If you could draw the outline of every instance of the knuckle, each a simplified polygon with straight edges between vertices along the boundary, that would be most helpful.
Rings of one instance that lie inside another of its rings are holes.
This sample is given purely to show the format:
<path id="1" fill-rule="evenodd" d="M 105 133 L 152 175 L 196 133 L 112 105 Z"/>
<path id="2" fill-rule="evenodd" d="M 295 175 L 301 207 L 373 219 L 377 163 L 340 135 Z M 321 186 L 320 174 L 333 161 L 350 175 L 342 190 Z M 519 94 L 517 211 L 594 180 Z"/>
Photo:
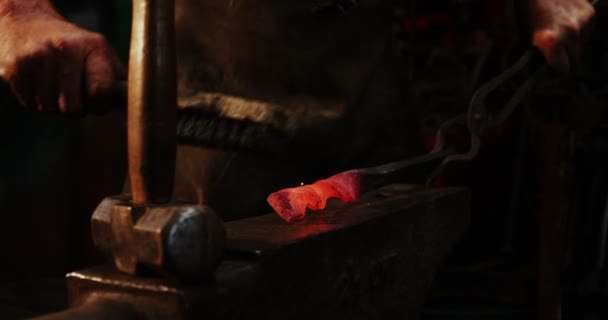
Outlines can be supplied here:
<path id="1" fill-rule="evenodd" d="M 12 81 L 18 76 L 19 72 L 18 64 L 16 61 L 12 61 L 14 62 L 8 64 L 0 69 L 0 76 L 4 79 L 8 81 Z"/>
<path id="2" fill-rule="evenodd" d="M 52 44 L 51 47 L 55 50 L 60 53 L 64 53 L 66 52 L 70 49 L 71 45 L 70 41 L 64 37 L 60 37 L 52 40 Z"/>
<path id="3" fill-rule="evenodd" d="M 63 103 L 59 103 L 59 106 L 58 111 L 60 111 L 62 113 L 69 114 L 73 112 L 74 110 L 74 109 L 71 105 Z"/>
<path id="4" fill-rule="evenodd" d="M 564 24 L 564 26 L 563 26 L 566 31 L 567 32 L 576 35 L 580 33 L 582 27 L 580 22 L 571 20 Z"/>
<path id="5" fill-rule="evenodd" d="M 94 55 L 99 58 L 108 56 L 108 52 L 111 50 L 109 45 L 104 37 L 100 35 L 96 35 L 97 39 L 89 43 L 86 53 L 86 56 L 89 56 Z"/>
<path id="6" fill-rule="evenodd" d="M 46 42 L 32 49 L 28 52 L 22 55 L 20 59 L 19 59 L 21 63 L 28 64 L 34 63 L 36 61 L 50 57 L 53 53 L 52 45 L 50 42 Z"/>
<path id="7" fill-rule="evenodd" d="M 75 34 L 64 35 L 53 39 L 48 47 L 51 50 L 55 53 L 63 55 L 69 54 L 70 55 L 78 55 L 83 54 L 89 51 L 89 52 L 105 45 L 105 38 L 99 34 L 85 31 Z"/>
<path id="8" fill-rule="evenodd" d="M 547 49 L 556 47 L 558 45 L 559 37 L 558 32 L 550 29 L 546 29 L 544 30 L 540 30 L 534 35 L 533 42 L 536 46 Z"/>
<path id="9" fill-rule="evenodd" d="M 60 93 L 58 97 L 58 106 L 60 111 L 63 112 L 67 112 L 70 108 L 70 106 L 67 100 L 66 94 L 64 93 Z"/>
<path id="10" fill-rule="evenodd" d="M 79 110 L 81 106 L 76 96 L 70 96 L 68 93 L 64 92 L 59 95 L 58 100 L 58 106 L 59 110 L 63 113 L 72 113 Z"/>
<path id="11" fill-rule="evenodd" d="M 90 83 L 88 84 L 87 89 L 88 94 L 92 97 L 97 97 L 102 96 L 108 93 L 109 92 L 111 87 L 108 81 L 103 81 L 105 80 L 98 78 L 100 77 L 94 77 Z"/>
<path id="12" fill-rule="evenodd" d="M 107 46 L 106 40 L 104 36 L 98 33 L 89 33 L 88 37 L 88 41 L 89 45 L 93 48 L 99 48 Z"/>
<path id="13" fill-rule="evenodd" d="M 585 17 L 585 21 L 590 21 L 596 14 L 596 10 L 594 6 L 589 4 L 587 4 L 585 12 L 586 13 Z"/>

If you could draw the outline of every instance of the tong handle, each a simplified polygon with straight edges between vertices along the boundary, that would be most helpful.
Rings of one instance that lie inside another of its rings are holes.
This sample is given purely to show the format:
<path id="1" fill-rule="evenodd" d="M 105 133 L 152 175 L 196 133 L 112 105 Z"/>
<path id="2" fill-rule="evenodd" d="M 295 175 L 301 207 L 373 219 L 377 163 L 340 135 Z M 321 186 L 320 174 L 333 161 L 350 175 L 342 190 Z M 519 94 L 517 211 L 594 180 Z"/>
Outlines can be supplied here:
<path id="1" fill-rule="evenodd" d="M 514 110 L 527 96 L 533 88 L 539 76 L 547 72 L 547 66 L 541 52 L 536 48 L 531 48 L 524 53 L 513 65 L 494 78 L 489 81 L 478 89 L 474 94 L 470 103 L 467 117 L 468 125 L 471 134 L 480 137 L 486 129 L 496 126 L 506 120 Z M 491 113 L 488 109 L 487 100 L 489 95 L 496 91 L 501 86 L 518 75 L 522 75 L 525 71 L 529 78 L 517 88 L 515 92 L 503 107 L 495 113 Z"/>
<path id="2" fill-rule="evenodd" d="M 476 90 L 469 105 L 469 109 L 467 113 L 456 117 L 446 122 L 439 130 L 437 136 L 437 147 L 441 149 L 445 148 L 445 135 L 449 127 L 455 125 L 465 117 L 470 136 L 470 146 L 468 151 L 464 153 L 448 155 L 430 175 L 427 180 L 426 185 L 430 185 L 445 169 L 449 165 L 454 162 L 461 161 L 471 161 L 476 157 L 481 147 L 481 136 L 486 129 L 493 127 L 503 122 L 526 97 L 533 88 L 538 78 L 547 71 L 547 66 L 542 55 L 539 50 L 535 48 L 531 48 L 522 55 L 515 64 Z M 487 108 L 486 101 L 489 95 L 505 83 L 524 71 L 532 72 L 532 76 L 525 81 L 516 91 L 508 101 L 504 107 L 495 114 L 490 113 Z"/>

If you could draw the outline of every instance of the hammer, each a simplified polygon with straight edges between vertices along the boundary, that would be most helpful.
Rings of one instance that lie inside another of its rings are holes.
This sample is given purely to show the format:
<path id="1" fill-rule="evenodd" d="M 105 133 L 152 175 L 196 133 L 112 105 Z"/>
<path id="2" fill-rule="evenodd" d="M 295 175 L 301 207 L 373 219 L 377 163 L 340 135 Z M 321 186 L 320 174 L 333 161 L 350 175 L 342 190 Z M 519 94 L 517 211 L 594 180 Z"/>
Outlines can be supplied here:
<path id="1" fill-rule="evenodd" d="M 111 256 L 118 270 L 135 275 L 138 266 L 144 265 L 163 274 L 186 281 L 193 281 L 209 276 L 221 259 L 225 241 L 225 232 L 221 221 L 210 208 L 203 206 L 171 203 L 175 174 L 176 152 L 176 117 L 177 111 L 174 0 L 133 0 L 132 34 L 130 52 L 128 83 L 128 149 L 129 175 L 132 194 L 106 198 L 96 209 L 91 220 L 92 234 L 95 245 Z"/>

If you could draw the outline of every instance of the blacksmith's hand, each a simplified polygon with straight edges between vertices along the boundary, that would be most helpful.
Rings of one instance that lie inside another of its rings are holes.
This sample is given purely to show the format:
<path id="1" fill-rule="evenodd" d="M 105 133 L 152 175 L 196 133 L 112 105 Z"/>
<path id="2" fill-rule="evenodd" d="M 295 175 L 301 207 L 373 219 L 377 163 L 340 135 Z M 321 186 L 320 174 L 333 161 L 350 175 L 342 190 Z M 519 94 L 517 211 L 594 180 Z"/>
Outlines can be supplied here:
<path id="1" fill-rule="evenodd" d="M 528 20 L 532 29 L 532 41 L 533 45 L 540 49 L 549 65 L 556 70 L 564 73 L 570 71 L 573 61 L 579 57 L 581 48 L 587 35 L 588 35 L 595 13 L 594 8 L 588 0 L 527 0 Z"/>
<path id="2" fill-rule="evenodd" d="M 101 35 L 80 28 L 70 23 L 60 16 L 48 0 L 0 0 L 0 77 L 9 84 L 21 104 L 29 109 L 50 112 L 61 112 L 71 114 L 83 113 L 85 103 L 90 97 L 93 102 L 97 96 L 102 96 L 115 88 L 116 82 L 124 77 L 125 72 L 115 52 Z"/>

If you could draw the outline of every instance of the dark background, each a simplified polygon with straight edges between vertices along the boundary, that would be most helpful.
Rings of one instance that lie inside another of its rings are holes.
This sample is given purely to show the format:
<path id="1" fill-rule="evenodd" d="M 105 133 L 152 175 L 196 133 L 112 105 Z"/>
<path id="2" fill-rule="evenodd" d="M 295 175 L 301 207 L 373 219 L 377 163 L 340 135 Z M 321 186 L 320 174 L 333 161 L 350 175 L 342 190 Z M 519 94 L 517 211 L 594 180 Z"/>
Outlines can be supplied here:
<path id="1" fill-rule="evenodd" d="M 480 156 L 471 164 L 457 167 L 444 177 L 444 183 L 470 186 L 474 190 L 473 228 L 456 249 L 437 279 L 423 319 L 533 319 L 538 302 L 540 246 L 545 178 L 542 170 L 548 162 L 543 153 L 545 124 L 568 128 L 558 143 L 568 148 L 568 189 L 551 200 L 564 204 L 559 239 L 560 258 L 555 260 L 563 288 L 556 294 L 564 298 L 565 317 L 571 319 L 605 319 L 607 287 L 604 262 L 608 196 L 608 150 L 605 112 L 608 78 L 608 42 L 601 36 L 606 28 L 606 9 L 600 9 L 595 32 L 577 71 L 571 77 L 555 77 L 548 80 L 508 123 L 492 132 Z M 46 312 L 65 304 L 62 276 L 67 272 L 102 260 L 92 245 L 88 231 L 90 214 L 104 196 L 121 193 L 125 170 L 124 114 L 115 112 L 99 117 L 76 119 L 27 112 L 17 107 L 8 90 L 4 85 L 0 110 L 0 250 L 0 311 L 24 316 Z M 411 104 L 421 110 L 425 141 L 430 148 L 434 132 L 441 121 L 465 110 L 473 89 L 509 64 L 525 45 L 526 37 L 508 15 L 484 1 L 405 1 L 394 9 L 395 35 L 399 37 L 403 58 L 409 63 L 414 87 Z M 130 1 L 75 1 L 53 1 L 63 15 L 71 21 L 104 34 L 123 58 L 127 57 L 130 23 Z M 509 88 L 496 99 L 498 105 L 509 96 Z M 485 56 L 486 62 L 476 69 Z"/>

